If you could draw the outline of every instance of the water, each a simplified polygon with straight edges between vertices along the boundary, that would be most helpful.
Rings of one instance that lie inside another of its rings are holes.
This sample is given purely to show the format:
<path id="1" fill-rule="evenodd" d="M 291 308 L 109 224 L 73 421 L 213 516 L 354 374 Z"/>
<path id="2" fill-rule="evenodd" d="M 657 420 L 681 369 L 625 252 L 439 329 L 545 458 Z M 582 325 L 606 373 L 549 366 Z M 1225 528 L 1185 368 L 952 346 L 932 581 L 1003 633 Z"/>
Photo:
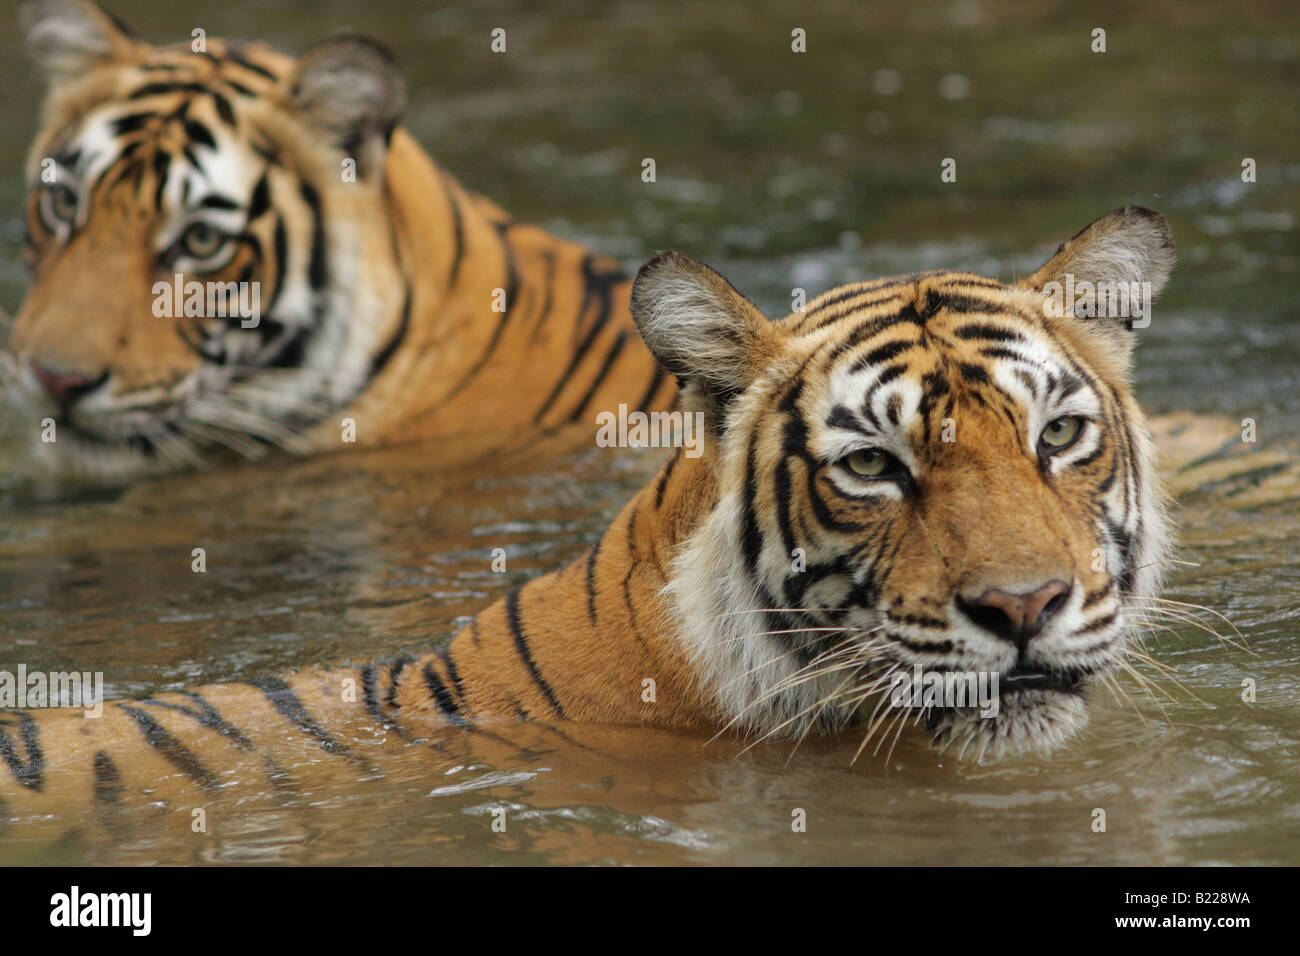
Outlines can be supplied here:
<path id="1" fill-rule="evenodd" d="M 1299 519 L 1294 479 L 1300 399 L 1296 321 L 1300 168 L 1294 156 L 1300 28 L 1283 3 L 1241 4 L 1227 29 L 1214 8 L 1150 5 L 1107 15 L 997 3 L 918 5 L 805 4 L 794 17 L 776 4 L 559 3 L 543 18 L 521 2 L 468 11 L 397 4 L 230 3 L 194 15 L 153 1 L 111 6 L 150 40 L 188 37 L 191 28 L 265 38 L 295 51 L 338 26 L 360 26 L 393 44 L 410 77 L 410 129 L 451 171 L 516 213 L 635 264 L 658 248 L 678 248 L 710 261 L 771 312 L 788 311 L 790 290 L 940 265 L 1022 276 L 1095 215 L 1130 202 L 1162 209 L 1178 241 L 1180 264 L 1139 350 L 1138 393 L 1148 409 L 1255 419 L 1261 437 L 1251 476 L 1224 479 L 1215 460 L 1179 476 L 1183 548 L 1167 597 L 1215 609 L 1232 625 L 1199 611 L 1196 620 L 1249 645 L 1237 651 L 1192 622 L 1158 634 L 1152 651 L 1183 687 L 1145 668 L 1172 699 L 1121 680 L 1131 702 L 1100 695 L 1090 734 L 1056 757 L 980 767 L 939 758 L 909 737 L 893 753 L 851 761 L 858 739 L 811 741 L 799 749 L 623 728 L 566 728 L 567 742 L 536 728 L 509 728 L 514 750 L 446 731 L 439 751 L 415 746 L 389 760 L 382 779 L 356 780 L 319 757 L 320 783 L 295 802 L 235 787 L 212 804 L 207 835 L 140 822 L 125 838 L 108 840 L 92 828 L 52 844 L 41 827 L 0 829 L 0 862 L 587 863 L 1296 863 L 1300 806 L 1300 674 L 1295 663 Z M 508 588 L 577 556 L 661 460 L 659 451 L 584 451 L 552 460 L 525 448 L 470 469 L 449 470 L 433 450 L 351 452 L 288 465 L 232 467 L 157 481 L 125 491 L 61 487 L 0 465 L 0 666 L 103 669 L 112 695 L 134 695 L 430 647 Z M 0 305 L 14 312 L 22 296 L 20 174 L 39 89 L 7 29 L 0 48 Z M 1088 52 L 1090 29 L 1107 27 L 1109 53 Z M 488 53 L 489 30 L 507 28 L 508 54 Z M 809 54 L 788 52 L 792 27 L 808 30 Z M 939 182 L 942 158 L 958 159 L 958 183 Z M 508 572 L 490 573 L 492 548 L 507 549 Z M 657 159 L 658 183 L 640 182 L 643 157 Z M 1240 183 L 1245 156 L 1257 159 L 1258 183 Z M 190 572 L 194 547 L 207 549 L 208 573 Z M 507 833 L 491 831 L 492 809 L 506 807 Z M 1094 808 L 1107 811 L 1107 833 L 1092 831 Z M 791 832 L 794 810 L 807 812 L 807 833 Z M 1241 701 L 1244 679 L 1257 686 L 1255 703 Z"/>

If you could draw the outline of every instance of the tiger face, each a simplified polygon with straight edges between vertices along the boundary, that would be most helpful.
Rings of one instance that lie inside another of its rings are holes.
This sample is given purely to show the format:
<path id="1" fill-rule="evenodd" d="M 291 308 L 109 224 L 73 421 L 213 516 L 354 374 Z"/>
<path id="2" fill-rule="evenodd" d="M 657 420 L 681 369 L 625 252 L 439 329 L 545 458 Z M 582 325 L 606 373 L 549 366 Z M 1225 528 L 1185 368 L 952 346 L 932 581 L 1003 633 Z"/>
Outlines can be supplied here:
<path id="1" fill-rule="evenodd" d="M 57 466 L 103 475 L 134 474 L 195 463 L 205 449 L 225 447 L 249 456 L 268 446 L 290 446 L 328 410 L 346 405 L 374 375 L 401 321 L 403 289 L 384 184 L 384 158 L 405 97 L 392 57 L 371 41 L 351 36 L 325 41 L 296 62 L 259 45 L 208 39 L 162 49 L 137 41 L 98 7 L 75 0 L 34 0 L 23 5 L 29 46 L 51 81 L 41 126 L 28 161 L 27 241 L 33 279 L 0 362 L 0 378 L 24 423 L 55 419 Z"/>
<path id="2" fill-rule="evenodd" d="M 707 455 L 717 487 L 717 503 L 678 553 L 666 592 L 686 643 L 723 713 L 746 728 L 773 735 L 866 724 L 868 739 L 883 740 L 910 724 L 924 724 L 936 745 L 983 758 L 1057 747 L 1086 723 L 1088 686 L 1124 665 L 1128 636 L 1157 586 L 1169 532 L 1143 420 L 1129 386 L 1130 322 L 1071 308 L 1054 315 L 1053 281 L 1146 283 L 1158 293 L 1172 266 L 1172 241 L 1160 215 L 1132 207 L 1101 218 L 1071 240 L 1038 272 L 1014 286 L 962 272 L 933 272 L 842 287 L 822 295 L 803 311 L 773 322 L 707 266 L 673 253 L 646 265 L 633 288 L 633 312 L 654 353 L 685 382 L 685 406 L 706 416 L 713 440 Z M 921 692 L 953 676 L 973 675 L 995 691 L 989 706 Z"/>

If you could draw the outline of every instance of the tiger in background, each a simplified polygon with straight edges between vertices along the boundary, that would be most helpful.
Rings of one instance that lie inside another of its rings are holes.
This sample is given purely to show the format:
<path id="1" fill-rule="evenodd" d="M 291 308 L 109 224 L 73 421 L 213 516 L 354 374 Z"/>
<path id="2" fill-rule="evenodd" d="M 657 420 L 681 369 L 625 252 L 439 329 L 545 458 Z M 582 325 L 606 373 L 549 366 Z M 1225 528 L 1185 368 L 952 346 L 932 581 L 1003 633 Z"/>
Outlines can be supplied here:
<path id="1" fill-rule="evenodd" d="M 865 746 L 921 723 L 935 746 L 977 760 L 1053 751 L 1086 725 L 1091 687 L 1130 667 L 1140 629 L 1153 615 L 1172 532 L 1145 422 L 1129 384 L 1134 331 L 1119 319 L 1051 314 L 1044 287 L 1071 274 L 1077 282 L 1146 282 L 1158 294 L 1173 265 L 1173 241 L 1161 215 L 1133 206 L 1105 215 L 1068 241 L 1036 273 L 1013 285 L 963 272 L 930 272 L 833 288 L 787 318 L 772 321 L 711 268 L 678 253 L 664 253 L 640 269 L 631 298 L 636 324 L 655 357 L 682 382 L 681 407 L 704 417 L 706 438 L 699 458 L 678 451 L 629 502 L 588 553 L 563 569 L 532 579 L 481 613 L 446 645 L 424 655 L 107 704 L 98 720 L 67 711 L 0 716 L 0 795 L 12 820 L 66 806 L 122 807 L 147 788 L 150 800 L 185 805 L 238 783 L 293 778 L 293 746 L 346 773 L 374 771 L 381 753 L 427 737 L 433 724 L 509 740 L 513 719 L 559 727 L 561 721 L 742 732 L 747 738 L 799 738 L 856 728 Z M 1000 674 L 998 713 L 985 718 L 973 707 L 898 708 L 888 704 L 893 676 L 914 670 Z"/>
<path id="2" fill-rule="evenodd" d="M 42 119 L 28 162 L 27 246 L 34 274 L 0 363 L 20 434 L 31 437 L 37 455 L 60 470 L 121 479 L 206 463 L 218 449 L 255 459 L 272 447 L 305 454 L 339 447 L 349 418 L 358 445 L 461 436 L 468 453 L 476 433 L 550 432 L 622 403 L 645 410 L 669 407 L 676 387 L 638 340 L 627 307 L 630 280 L 614 262 L 510 217 L 441 170 L 399 124 L 405 101 L 404 81 L 391 55 L 374 40 L 350 34 L 324 40 L 295 61 L 262 45 L 209 38 L 198 53 L 189 44 L 155 47 L 140 41 L 90 0 L 25 0 L 21 8 L 29 47 L 50 81 Z M 193 283 L 201 283 L 203 315 L 189 315 Z M 55 419 L 54 442 L 42 441 L 45 419 Z"/>

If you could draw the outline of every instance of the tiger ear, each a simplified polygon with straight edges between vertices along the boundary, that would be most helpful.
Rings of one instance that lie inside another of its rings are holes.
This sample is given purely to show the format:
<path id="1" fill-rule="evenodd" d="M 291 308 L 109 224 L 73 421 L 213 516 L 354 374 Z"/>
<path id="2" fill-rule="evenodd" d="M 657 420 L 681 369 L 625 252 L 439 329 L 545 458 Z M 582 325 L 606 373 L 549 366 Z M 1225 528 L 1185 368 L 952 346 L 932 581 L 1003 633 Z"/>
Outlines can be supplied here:
<path id="1" fill-rule="evenodd" d="M 1113 211 L 1094 221 L 1062 245 L 1042 267 L 1019 283 L 1020 287 L 1046 293 L 1049 313 L 1073 316 L 1095 324 L 1101 331 L 1123 333 L 1124 348 L 1131 348 L 1132 336 L 1126 333 L 1135 326 L 1144 327 L 1149 321 L 1149 307 L 1166 283 L 1174 264 L 1174 244 L 1166 221 L 1160 213 L 1141 207 L 1131 206 Z M 1134 292 L 1142 296 L 1137 302 L 1132 301 Z"/>
<path id="2" fill-rule="evenodd" d="M 631 293 L 631 311 L 639 332 L 659 362 L 682 381 L 688 397 L 695 394 L 704 399 L 705 411 L 721 412 L 732 398 L 745 390 L 763 366 L 773 334 L 772 322 L 722 276 L 701 262 L 680 253 L 666 251 L 643 265 L 636 276 Z"/>
<path id="3" fill-rule="evenodd" d="M 137 44 L 129 30 L 114 17 L 90 0 L 23 0 L 20 7 L 20 22 L 26 34 L 26 45 L 36 63 L 54 83 L 77 78 L 98 66 L 129 59 Z"/>
<path id="4" fill-rule="evenodd" d="M 341 33 L 314 45 L 303 54 L 287 81 L 289 97 L 300 118 L 326 135 L 343 153 L 356 159 L 359 167 L 367 168 L 373 150 L 384 150 L 405 109 L 406 101 L 405 81 L 393 54 L 379 42 L 359 34 Z"/>

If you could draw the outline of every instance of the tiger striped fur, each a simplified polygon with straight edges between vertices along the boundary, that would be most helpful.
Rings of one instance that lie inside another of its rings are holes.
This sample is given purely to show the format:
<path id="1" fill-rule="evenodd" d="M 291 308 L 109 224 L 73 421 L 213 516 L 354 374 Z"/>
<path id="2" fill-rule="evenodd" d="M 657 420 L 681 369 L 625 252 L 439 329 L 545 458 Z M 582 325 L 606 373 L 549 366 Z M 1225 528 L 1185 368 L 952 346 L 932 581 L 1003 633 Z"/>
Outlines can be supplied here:
<path id="1" fill-rule="evenodd" d="M 1123 665 L 1146 598 L 1158 589 L 1170 532 L 1144 421 L 1127 382 L 1134 332 L 1114 319 L 1047 315 L 1043 287 L 1068 272 L 1080 280 L 1148 281 L 1157 292 L 1172 268 L 1172 242 L 1159 214 L 1131 207 L 1104 216 L 1069 241 L 1035 274 L 1012 286 L 965 272 L 931 272 L 835 288 L 784 320 L 770 320 L 712 269 L 677 253 L 662 254 L 642 268 L 632 294 L 632 310 L 651 351 L 683 382 L 682 405 L 704 416 L 707 437 L 701 457 L 678 453 L 637 493 L 588 552 L 567 567 L 531 580 L 488 608 L 444 646 L 420 657 L 109 704 L 97 721 L 70 712 L 0 716 L 0 793 L 11 813 L 36 812 L 55 801 L 120 800 L 146 785 L 155 799 L 215 791 L 232 781 L 284 771 L 287 747 L 322 749 L 366 772 L 379 752 L 372 742 L 422 739 L 434 722 L 509 739 L 513 720 L 598 722 L 674 728 L 739 729 L 752 736 L 795 737 L 856 727 L 876 738 L 922 720 L 936 746 L 983 759 L 1058 748 L 1084 726 L 1091 687 Z M 891 709 L 885 692 L 889 675 L 919 666 L 930 672 L 985 671 L 1001 674 L 999 713 L 984 719 L 971 708 Z"/>
<path id="2" fill-rule="evenodd" d="M 0 378 L 38 457 L 60 470 L 124 478 L 208 462 L 218 450 L 256 458 L 269 448 L 308 452 L 456 436 L 468 456 L 489 437 L 552 430 L 621 404 L 650 409 L 671 405 L 674 385 L 639 342 L 627 308 L 630 280 L 614 262 L 510 217 L 439 169 L 399 124 L 405 98 L 403 79 L 387 50 L 362 36 L 326 39 L 296 61 L 262 45 L 209 38 L 200 53 L 187 44 L 157 47 L 138 41 L 89 0 L 25 0 L 29 46 L 51 80 L 40 127 L 30 154 L 27 224 L 34 277 L 0 358 Z M 198 315 L 183 314 L 192 281 L 217 290 Z M 256 283 L 260 316 L 237 312 L 235 299 Z M 56 441 L 40 440 L 46 417 L 56 420 Z"/>

